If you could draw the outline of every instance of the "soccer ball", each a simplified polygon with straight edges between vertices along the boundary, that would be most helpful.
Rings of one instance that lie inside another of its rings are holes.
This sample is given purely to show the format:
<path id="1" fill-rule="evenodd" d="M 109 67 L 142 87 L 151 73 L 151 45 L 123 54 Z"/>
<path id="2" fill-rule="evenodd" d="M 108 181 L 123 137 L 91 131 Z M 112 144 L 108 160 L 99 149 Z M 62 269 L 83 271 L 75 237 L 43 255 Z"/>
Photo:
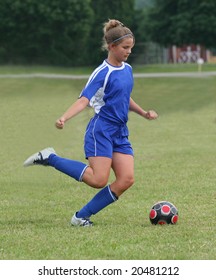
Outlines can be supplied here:
<path id="1" fill-rule="evenodd" d="M 150 211 L 149 217 L 152 224 L 158 224 L 162 225 L 167 224 L 176 224 L 178 220 L 178 211 L 176 207 L 171 203 L 167 201 L 161 201 L 156 203 L 152 206 L 152 207 Z"/>

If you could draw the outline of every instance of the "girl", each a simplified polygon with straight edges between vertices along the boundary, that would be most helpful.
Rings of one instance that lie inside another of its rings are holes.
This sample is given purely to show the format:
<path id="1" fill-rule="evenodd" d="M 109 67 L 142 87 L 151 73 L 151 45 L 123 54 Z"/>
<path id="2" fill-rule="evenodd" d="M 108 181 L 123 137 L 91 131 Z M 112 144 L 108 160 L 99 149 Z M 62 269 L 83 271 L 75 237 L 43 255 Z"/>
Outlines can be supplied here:
<path id="1" fill-rule="evenodd" d="M 51 166 L 79 181 L 81 181 L 94 188 L 101 189 L 86 205 L 74 214 L 71 220 L 71 224 L 75 226 L 92 226 L 91 217 L 110 204 L 116 201 L 134 182 L 134 161 L 133 150 L 128 138 L 129 133 L 127 128 L 128 114 L 129 110 L 134 112 L 149 120 L 157 119 L 158 115 L 154 110 L 147 111 L 143 110 L 130 96 L 133 88 L 133 79 L 132 68 L 126 61 L 131 52 L 135 42 L 134 36 L 130 29 L 125 26 L 118 20 L 112 19 L 104 24 L 104 29 L 103 48 L 108 51 L 107 59 L 97 68 L 94 71 L 90 77 L 78 100 L 57 120 L 55 124 L 58 129 L 62 129 L 67 121 L 89 106 L 94 108 L 95 114 L 88 124 L 85 135 L 84 145 L 85 155 L 88 160 L 88 165 L 78 161 L 63 158 L 58 156 L 53 148 L 47 148 L 31 156 L 24 162 L 24 166 L 37 165 L 46 165 Z M 115 176 L 115 181 L 107 185 L 111 169 L 113 169 Z"/>

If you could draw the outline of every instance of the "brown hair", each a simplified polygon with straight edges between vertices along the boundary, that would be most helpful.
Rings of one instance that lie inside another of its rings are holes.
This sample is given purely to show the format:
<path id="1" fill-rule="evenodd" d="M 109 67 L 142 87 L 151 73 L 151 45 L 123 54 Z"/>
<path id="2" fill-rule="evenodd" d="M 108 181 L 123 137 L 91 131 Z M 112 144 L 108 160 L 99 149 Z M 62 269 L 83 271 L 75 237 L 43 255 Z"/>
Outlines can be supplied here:
<path id="1" fill-rule="evenodd" d="M 108 50 L 108 45 L 112 43 L 116 44 L 116 45 L 120 43 L 125 37 L 129 37 L 134 39 L 132 40 L 135 40 L 132 31 L 122 23 L 119 21 L 115 19 L 109 19 L 108 22 L 106 22 L 104 23 L 103 34 L 104 32 L 103 41 L 102 49 L 104 50 Z"/>

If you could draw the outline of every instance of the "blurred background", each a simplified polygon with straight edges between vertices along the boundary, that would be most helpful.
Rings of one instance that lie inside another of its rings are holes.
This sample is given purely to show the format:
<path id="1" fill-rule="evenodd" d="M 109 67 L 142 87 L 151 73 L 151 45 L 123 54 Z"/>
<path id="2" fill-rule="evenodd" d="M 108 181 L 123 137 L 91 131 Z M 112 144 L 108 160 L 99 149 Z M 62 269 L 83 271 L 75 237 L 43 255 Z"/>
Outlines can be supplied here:
<path id="1" fill-rule="evenodd" d="M 201 58 L 203 62 L 216 63 L 216 0 L 210 0 L 97 0 L 0 0 L 0 64 L 21 65 L 47 65 L 68 67 L 83 66 L 93 66 L 98 65 L 104 57 L 104 53 L 101 51 L 103 23 L 110 18 L 119 19 L 133 31 L 136 39 L 136 45 L 129 60 L 130 64 L 142 64 L 195 63 Z"/>

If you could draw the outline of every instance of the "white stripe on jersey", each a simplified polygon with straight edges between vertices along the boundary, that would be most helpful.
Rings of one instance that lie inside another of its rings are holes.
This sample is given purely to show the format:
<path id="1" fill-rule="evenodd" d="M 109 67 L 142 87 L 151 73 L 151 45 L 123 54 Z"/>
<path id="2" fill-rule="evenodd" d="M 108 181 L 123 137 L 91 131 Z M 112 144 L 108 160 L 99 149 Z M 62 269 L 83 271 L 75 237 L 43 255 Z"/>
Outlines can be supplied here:
<path id="1" fill-rule="evenodd" d="M 107 63 L 106 65 L 105 60 L 100 66 L 96 68 L 90 76 L 87 83 L 85 87 L 87 87 L 89 83 L 93 80 L 94 80 L 94 79 L 100 71 L 107 67 Z"/>

